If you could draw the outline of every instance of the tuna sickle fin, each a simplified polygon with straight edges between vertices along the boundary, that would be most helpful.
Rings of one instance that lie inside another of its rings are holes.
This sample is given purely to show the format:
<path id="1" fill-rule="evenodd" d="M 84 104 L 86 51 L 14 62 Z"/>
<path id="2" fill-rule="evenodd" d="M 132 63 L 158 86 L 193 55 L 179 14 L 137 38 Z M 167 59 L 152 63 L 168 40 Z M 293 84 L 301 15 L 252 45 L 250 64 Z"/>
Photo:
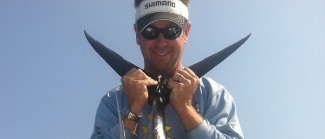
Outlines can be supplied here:
<path id="1" fill-rule="evenodd" d="M 247 35 L 247 36 L 235 43 L 214 54 L 206 58 L 201 61 L 194 64 L 188 67 L 190 69 L 196 74 L 199 78 L 203 76 L 213 68 L 223 61 L 224 60 L 230 55 L 238 49 L 242 44 L 246 42 L 246 41 L 250 36 L 252 34 Z"/>
<path id="2" fill-rule="evenodd" d="M 97 53 L 113 68 L 115 72 L 117 72 L 121 77 L 125 75 L 127 72 L 133 68 L 138 68 L 140 67 L 134 65 L 112 50 L 108 48 L 102 44 L 98 41 L 94 39 L 85 31 L 84 32 L 86 37 L 88 41 Z M 230 55 L 238 49 L 241 45 L 245 43 L 250 36 L 252 34 L 250 34 L 245 37 L 237 42 L 210 56 L 188 67 L 189 68 L 196 74 L 199 78 L 203 76 L 213 68 L 223 61 L 224 60 Z"/>
<path id="3" fill-rule="evenodd" d="M 108 48 L 98 41 L 93 38 L 92 38 L 85 30 L 84 33 L 88 41 L 97 53 L 112 67 L 114 71 L 118 73 L 121 77 L 125 75 L 127 72 L 133 68 L 140 68 L 138 67 L 126 60 L 118 54 L 112 50 Z"/>

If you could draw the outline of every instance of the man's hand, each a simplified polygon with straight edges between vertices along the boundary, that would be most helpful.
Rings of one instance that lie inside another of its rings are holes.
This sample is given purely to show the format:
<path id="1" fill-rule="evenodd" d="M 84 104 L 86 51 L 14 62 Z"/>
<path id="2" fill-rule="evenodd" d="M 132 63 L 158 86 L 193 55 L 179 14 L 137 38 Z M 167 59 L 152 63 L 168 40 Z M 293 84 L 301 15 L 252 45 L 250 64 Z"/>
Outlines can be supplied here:
<path id="1" fill-rule="evenodd" d="M 140 114 L 144 106 L 147 104 L 148 100 L 148 93 L 147 86 L 153 85 L 157 85 L 159 83 L 148 76 L 140 69 L 135 69 L 133 68 L 124 75 L 121 79 L 122 84 L 130 106 L 130 110 L 131 112 L 136 114 Z"/>
<path id="2" fill-rule="evenodd" d="M 173 76 L 169 83 L 168 84 L 168 89 L 169 87 L 172 91 L 171 90 L 170 101 L 171 105 L 177 110 L 183 108 L 185 107 L 183 106 L 192 106 L 192 98 L 197 89 L 197 84 L 198 86 L 199 79 L 195 74 L 194 72 L 187 68 L 183 70 L 178 70 Z"/>
<path id="3" fill-rule="evenodd" d="M 159 83 L 158 82 L 147 76 L 141 69 L 137 69 L 133 68 L 124 75 L 121 79 L 122 84 L 130 106 L 130 111 L 135 114 L 140 115 L 142 111 L 142 110 L 147 103 L 148 101 L 148 93 L 147 86 L 151 85 L 155 85 Z M 128 119 L 123 119 L 124 127 L 129 129 L 131 132 L 135 133 L 138 123 L 135 121 Z"/>
<path id="4" fill-rule="evenodd" d="M 179 70 L 173 75 L 172 80 L 169 81 L 168 86 L 171 90 L 170 99 L 170 103 L 171 105 L 175 110 L 180 118 L 181 119 L 186 131 L 189 131 L 193 129 L 203 122 L 203 118 L 198 114 L 192 105 L 192 100 L 193 96 L 196 92 L 199 81 L 199 79 L 195 74 L 194 72 L 187 68 L 183 70 Z"/>

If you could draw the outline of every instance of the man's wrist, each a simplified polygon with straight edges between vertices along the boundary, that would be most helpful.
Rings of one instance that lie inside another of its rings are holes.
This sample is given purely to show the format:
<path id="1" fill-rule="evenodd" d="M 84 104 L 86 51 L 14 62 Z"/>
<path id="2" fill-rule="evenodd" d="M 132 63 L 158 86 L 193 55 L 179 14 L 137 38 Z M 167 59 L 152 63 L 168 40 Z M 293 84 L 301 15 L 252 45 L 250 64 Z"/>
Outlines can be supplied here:
<path id="1" fill-rule="evenodd" d="M 204 119 L 201 116 L 195 109 L 192 105 L 185 105 L 184 107 L 180 107 L 176 109 L 175 109 L 183 124 L 185 129 L 185 131 L 190 131 L 202 123 Z"/>
<path id="2" fill-rule="evenodd" d="M 124 120 L 125 119 L 131 120 L 137 122 L 141 119 L 142 116 L 140 112 L 138 113 L 139 112 L 135 113 L 131 110 L 131 109 L 130 107 L 126 112 L 124 116 Z"/>
<path id="3" fill-rule="evenodd" d="M 182 104 L 180 105 L 174 106 L 175 111 L 180 115 L 181 113 L 181 115 L 189 113 L 193 110 L 195 110 L 195 108 L 190 104 Z"/>
<path id="4" fill-rule="evenodd" d="M 129 110 L 129 111 L 137 115 L 141 115 L 142 110 L 140 108 L 136 107 L 131 107 L 130 105 Z"/>

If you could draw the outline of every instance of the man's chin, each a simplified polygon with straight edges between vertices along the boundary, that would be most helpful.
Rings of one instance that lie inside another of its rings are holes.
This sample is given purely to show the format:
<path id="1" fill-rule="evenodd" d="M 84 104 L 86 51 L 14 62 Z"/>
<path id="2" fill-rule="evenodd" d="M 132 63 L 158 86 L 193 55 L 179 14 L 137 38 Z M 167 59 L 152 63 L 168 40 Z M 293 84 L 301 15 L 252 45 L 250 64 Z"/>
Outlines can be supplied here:
<path id="1" fill-rule="evenodd" d="M 156 67 L 155 73 L 153 74 L 157 74 L 165 76 L 169 76 L 174 75 L 172 74 L 176 71 L 172 68 L 166 68 L 166 66 L 162 67 L 158 67 L 160 66 Z"/>

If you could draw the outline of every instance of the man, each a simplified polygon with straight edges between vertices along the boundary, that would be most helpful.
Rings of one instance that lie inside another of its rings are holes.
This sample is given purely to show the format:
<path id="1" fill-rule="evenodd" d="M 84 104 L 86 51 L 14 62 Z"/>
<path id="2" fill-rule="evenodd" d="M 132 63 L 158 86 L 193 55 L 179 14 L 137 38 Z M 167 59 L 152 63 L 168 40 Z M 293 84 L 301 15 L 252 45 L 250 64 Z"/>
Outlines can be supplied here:
<path id="1" fill-rule="evenodd" d="M 207 138 L 225 139 L 226 138 L 243 138 L 242 132 L 238 120 L 234 101 L 230 94 L 220 85 L 211 79 L 203 77 L 199 79 L 192 70 L 183 67 L 181 60 L 185 44 L 187 42 L 191 24 L 188 20 L 188 8 L 189 0 L 135 0 L 136 16 L 136 22 L 134 25 L 134 30 L 136 34 L 136 42 L 140 47 L 144 60 L 144 71 L 140 69 L 132 69 L 121 78 L 122 85 L 112 90 L 102 98 L 97 111 L 95 123 L 95 128 L 92 137 L 93 139 L 104 138 L 118 138 L 122 136 L 126 138 L 143 138 L 148 131 L 149 121 L 152 116 L 150 112 L 152 107 L 148 103 L 149 97 L 147 87 L 153 85 L 157 85 L 157 81 L 153 80 L 147 73 L 158 75 L 162 75 L 171 79 L 167 86 L 171 91 L 169 99 L 170 102 L 165 109 L 166 130 L 168 138 L 190 139 Z M 123 127 L 119 128 L 122 122 Z"/>

